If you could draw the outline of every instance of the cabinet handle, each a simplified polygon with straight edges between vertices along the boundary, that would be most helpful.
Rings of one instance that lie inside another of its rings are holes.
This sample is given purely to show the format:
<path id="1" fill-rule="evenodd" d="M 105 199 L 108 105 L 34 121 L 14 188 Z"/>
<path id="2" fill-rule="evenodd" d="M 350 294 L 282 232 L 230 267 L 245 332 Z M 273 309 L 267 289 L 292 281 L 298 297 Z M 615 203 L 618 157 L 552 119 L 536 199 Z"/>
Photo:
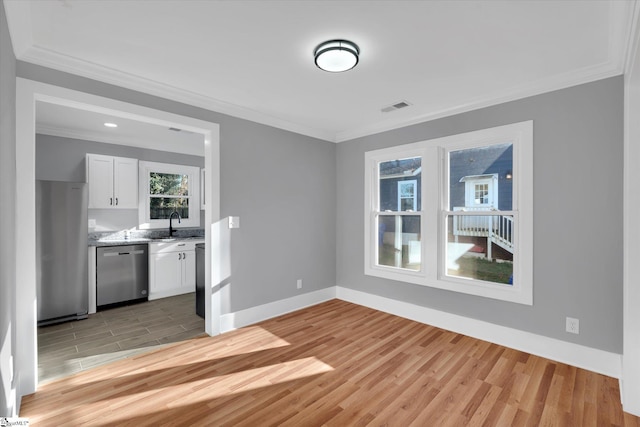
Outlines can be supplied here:
<path id="1" fill-rule="evenodd" d="M 110 198 L 110 205 L 113 205 L 113 198 Z"/>
<path id="2" fill-rule="evenodd" d="M 186 253 L 183 253 L 183 259 L 186 259 Z"/>
<path id="3" fill-rule="evenodd" d="M 179 260 L 183 259 L 182 258 L 182 254 L 180 252 L 179 254 Z"/>
<path id="4" fill-rule="evenodd" d="M 115 204 L 118 205 L 118 198 L 115 198 Z"/>

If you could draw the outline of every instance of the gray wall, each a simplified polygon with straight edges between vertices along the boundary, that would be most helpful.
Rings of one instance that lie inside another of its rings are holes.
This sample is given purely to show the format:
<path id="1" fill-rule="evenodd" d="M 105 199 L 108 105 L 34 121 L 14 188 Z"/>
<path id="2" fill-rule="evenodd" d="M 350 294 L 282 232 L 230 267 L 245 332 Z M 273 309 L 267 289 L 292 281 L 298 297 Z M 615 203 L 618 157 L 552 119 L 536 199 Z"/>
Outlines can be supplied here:
<path id="1" fill-rule="evenodd" d="M 295 279 L 302 278 L 306 292 L 337 284 L 359 290 L 618 353 L 622 350 L 622 218 L 623 82 L 621 76 L 350 141 L 336 145 L 300 135 L 31 64 L 17 62 L 17 75 L 30 79 L 221 124 L 221 216 L 239 215 L 242 228 L 233 231 L 230 300 L 223 310 L 235 311 L 297 295 Z M 364 151 L 526 120 L 534 120 L 534 303 L 532 307 L 363 276 L 363 211 Z M 564 333 L 565 316 L 580 318 L 582 331 L 578 336 Z"/>
<path id="2" fill-rule="evenodd" d="M 335 276 L 336 148 L 335 144 L 244 120 L 46 68 L 18 61 L 17 74 L 21 77 L 220 124 L 221 152 L 221 217 L 240 215 L 241 228 L 232 232 L 231 253 L 232 274 L 229 286 L 230 299 L 222 310 L 236 311 L 335 285 Z M 299 277 L 304 280 L 303 290 L 296 290 L 296 281 Z"/>
<path id="3" fill-rule="evenodd" d="M 353 140 L 338 145 L 337 162 L 337 285 L 440 310 L 617 353 L 622 353 L 623 280 L 622 276 L 623 138 L 623 77 L 616 77 L 595 82 Z M 532 307 L 371 277 L 364 275 L 364 190 L 364 155 L 366 151 L 512 123 L 526 120 L 534 120 L 534 303 Z M 580 318 L 580 335 L 574 335 L 564 332 L 566 316 Z"/>
<path id="4" fill-rule="evenodd" d="M 133 158 L 146 161 L 194 166 L 204 168 L 204 157 L 134 147 L 47 135 L 36 134 L 36 179 L 48 180 L 86 182 L 85 169 L 85 157 L 87 153 Z"/>
<path id="5" fill-rule="evenodd" d="M 4 5 L 0 3 L 0 199 L 3 203 L 2 222 L 0 231 L 0 362 L 15 354 L 16 342 L 16 317 L 15 313 L 16 289 L 16 260 L 13 245 L 15 241 L 15 217 L 16 183 L 16 150 L 15 142 L 16 134 L 15 125 L 16 111 L 15 107 L 16 93 L 16 62 L 12 47 L 5 14 Z M 10 395 L 12 386 L 9 372 L 3 367 L 0 373 L 0 416 L 13 416 L 17 403 Z M 13 372 L 20 372 L 15 367 Z"/>
<path id="6" fill-rule="evenodd" d="M 106 143 L 38 134 L 36 138 L 36 179 L 60 181 L 86 182 L 85 157 L 87 153 L 133 158 L 146 161 L 204 167 L 204 157 Z M 88 231 L 109 231 L 129 229 L 137 227 L 139 221 L 137 209 L 89 209 L 88 218 L 96 220 L 97 227 Z M 204 228 L 204 211 L 201 211 L 200 218 L 201 228 Z"/>

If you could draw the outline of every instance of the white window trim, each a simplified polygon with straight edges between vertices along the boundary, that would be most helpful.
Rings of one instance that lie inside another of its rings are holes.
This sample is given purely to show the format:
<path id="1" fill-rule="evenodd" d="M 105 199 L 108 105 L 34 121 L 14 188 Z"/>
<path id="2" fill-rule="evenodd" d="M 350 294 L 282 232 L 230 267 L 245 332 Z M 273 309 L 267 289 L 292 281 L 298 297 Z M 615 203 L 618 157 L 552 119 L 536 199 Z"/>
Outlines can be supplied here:
<path id="1" fill-rule="evenodd" d="M 159 172 L 163 173 L 188 175 L 189 189 L 189 218 L 178 221 L 173 221 L 173 228 L 183 228 L 200 227 L 200 168 L 192 166 L 140 161 L 139 164 L 139 206 L 138 210 L 139 218 L 139 229 L 160 229 L 169 227 L 169 219 L 150 220 L 149 187 L 149 176 L 150 172 Z"/>
<path id="2" fill-rule="evenodd" d="M 365 153 L 365 274 L 378 277 L 528 305 L 533 305 L 533 128 L 533 120 L 409 144 L 372 151 Z M 514 269 L 513 285 L 495 284 L 488 282 L 455 278 L 442 274 L 445 266 L 444 239 L 443 232 L 448 208 L 445 204 L 447 193 L 444 156 L 446 152 L 467 148 L 498 144 L 507 142 L 513 143 L 513 168 L 512 172 L 513 198 L 513 210 L 503 213 L 516 215 L 517 228 L 515 232 Z M 418 212 L 422 216 L 421 225 L 422 264 L 420 272 L 377 265 L 377 230 L 375 226 L 378 205 L 378 166 L 380 162 L 410 157 L 422 157 L 422 184 L 421 189 L 422 211 Z"/>

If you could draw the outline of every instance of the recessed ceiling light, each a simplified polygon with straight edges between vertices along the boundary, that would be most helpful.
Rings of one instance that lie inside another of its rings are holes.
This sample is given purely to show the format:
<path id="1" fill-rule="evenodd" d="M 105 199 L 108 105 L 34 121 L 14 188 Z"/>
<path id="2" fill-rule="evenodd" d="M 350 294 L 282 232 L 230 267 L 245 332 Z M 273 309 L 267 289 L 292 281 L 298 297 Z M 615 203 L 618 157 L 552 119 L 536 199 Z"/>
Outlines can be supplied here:
<path id="1" fill-rule="evenodd" d="M 117 128 L 119 126 L 116 123 L 106 122 L 104 124 L 105 127 L 113 128 Z"/>
<path id="2" fill-rule="evenodd" d="M 319 45 L 314 51 L 315 63 L 320 69 L 330 72 L 343 72 L 352 69 L 358 64 L 360 51 L 356 44 L 346 40 L 330 40 Z"/>

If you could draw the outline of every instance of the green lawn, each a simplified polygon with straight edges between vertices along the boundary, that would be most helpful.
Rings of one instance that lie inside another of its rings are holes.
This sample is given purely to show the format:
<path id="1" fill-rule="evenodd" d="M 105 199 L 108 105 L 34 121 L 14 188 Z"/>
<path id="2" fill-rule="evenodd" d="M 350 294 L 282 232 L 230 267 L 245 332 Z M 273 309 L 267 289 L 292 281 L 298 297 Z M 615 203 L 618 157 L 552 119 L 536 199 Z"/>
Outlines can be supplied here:
<path id="1" fill-rule="evenodd" d="M 467 277 L 491 282 L 508 284 L 510 278 L 513 273 L 513 264 L 510 262 L 493 262 L 483 258 L 469 257 L 462 257 L 456 261 L 460 266 L 459 270 L 449 270 L 448 274 L 452 276 Z"/>
<path id="2" fill-rule="evenodd" d="M 449 270 L 447 274 L 451 276 L 464 277 L 496 283 L 508 284 L 513 272 L 513 264 L 510 262 L 493 262 L 483 258 L 464 256 L 457 260 L 460 267 L 458 270 Z M 391 266 L 395 266 L 395 250 L 393 246 L 385 244 L 380 248 L 379 259 L 378 261 L 379 265 Z M 407 259 L 406 246 L 403 246 L 402 268 L 415 270 L 419 270 L 420 265 L 407 265 Z"/>

